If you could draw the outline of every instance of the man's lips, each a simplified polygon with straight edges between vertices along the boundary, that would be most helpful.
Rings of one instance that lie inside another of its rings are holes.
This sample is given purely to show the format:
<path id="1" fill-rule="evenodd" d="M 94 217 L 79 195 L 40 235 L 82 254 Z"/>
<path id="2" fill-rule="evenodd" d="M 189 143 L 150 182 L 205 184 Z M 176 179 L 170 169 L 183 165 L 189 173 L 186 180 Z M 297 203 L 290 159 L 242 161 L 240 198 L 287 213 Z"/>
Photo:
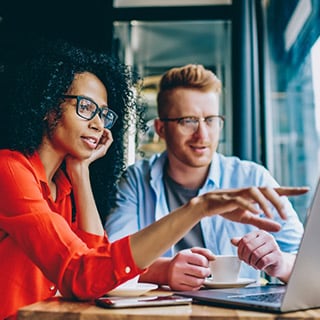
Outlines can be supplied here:
<path id="1" fill-rule="evenodd" d="M 190 145 L 190 147 L 191 151 L 195 153 L 196 154 L 202 155 L 207 153 L 209 149 L 210 148 L 206 145 Z"/>
<path id="2" fill-rule="evenodd" d="M 189 146 L 193 149 L 206 149 L 209 147 L 207 146 L 199 146 L 191 145 Z"/>

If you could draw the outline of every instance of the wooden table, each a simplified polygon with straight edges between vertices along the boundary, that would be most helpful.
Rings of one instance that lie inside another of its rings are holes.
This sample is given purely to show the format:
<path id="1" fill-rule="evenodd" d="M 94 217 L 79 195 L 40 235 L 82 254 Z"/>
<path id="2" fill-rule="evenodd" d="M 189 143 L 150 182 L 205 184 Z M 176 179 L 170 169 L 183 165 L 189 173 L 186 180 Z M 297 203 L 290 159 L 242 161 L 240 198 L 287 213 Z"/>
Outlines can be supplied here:
<path id="1" fill-rule="evenodd" d="M 58 297 L 55 297 L 48 300 L 40 302 L 21 308 L 18 314 L 18 320 L 26 320 L 30 319 L 35 320 L 101 320 L 115 319 L 118 320 L 167 320 L 212 319 L 244 320 L 297 319 L 316 319 L 320 320 L 320 309 L 314 309 L 305 311 L 286 313 L 281 315 L 277 314 L 250 311 L 235 309 L 230 309 L 192 304 L 192 305 L 157 307 L 135 308 L 129 308 L 113 310 L 105 309 L 98 307 L 92 302 L 77 302 L 64 300 Z M 152 294 L 166 294 L 162 291 L 153 291 Z"/>

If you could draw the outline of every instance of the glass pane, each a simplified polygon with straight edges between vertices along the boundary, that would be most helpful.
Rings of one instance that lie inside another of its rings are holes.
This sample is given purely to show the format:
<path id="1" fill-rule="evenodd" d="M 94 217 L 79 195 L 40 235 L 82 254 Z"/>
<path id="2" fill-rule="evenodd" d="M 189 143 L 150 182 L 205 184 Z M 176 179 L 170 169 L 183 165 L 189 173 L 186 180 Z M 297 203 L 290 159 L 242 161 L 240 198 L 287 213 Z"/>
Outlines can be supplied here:
<path id="1" fill-rule="evenodd" d="M 231 80 L 231 21 L 208 21 L 202 20 L 200 21 L 167 21 L 163 22 L 149 21 L 114 22 L 114 50 L 121 60 L 132 66 L 144 79 L 144 97 L 147 104 L 147 119 L 150 125 L 150 131 L 138 140 L 141 142 L 138 153 L 135 158 L 148 157 L 154 153 L 164 149 L 163 143 L 156 137 L 152 127 L 153 119 L 157 116 L 156 105 L 157 86 L 161 75 L 170 68 L 191 63 L 202 64 L 216 73 L 223 83 L 223 92 L 221 98 L 221 113 L 227 117 L 219 149 L 223 154 L 230 154 L 232 150 L 231 140 L 232 134 L 231 103 L 232 99 Z"/>
<path id="2" fill-rule="evenodd" d="M 310 0 L 302 1 L 271 0 L 265 8 L 267 21 L 268 46 L 269 48 L 266 75 L 268 80 L 267 85 L 268 91 L 267 112 L 269 119 L 267 136 L 270 151 L 268 165 L 278 181 L 283 185 L 297 186 L 302 185 L 309 185 L 312 189 L 306 196 L 295 197 L 291 199 L 303 222 L 306 216 L 306 210 L 309 206 L 319 175 L 320 146 L 319 141 L 320 126 L 319 101 L 319 76 L 320 70 L 318 61 L 320 56 L 319 47 L 319 4 Z"/>

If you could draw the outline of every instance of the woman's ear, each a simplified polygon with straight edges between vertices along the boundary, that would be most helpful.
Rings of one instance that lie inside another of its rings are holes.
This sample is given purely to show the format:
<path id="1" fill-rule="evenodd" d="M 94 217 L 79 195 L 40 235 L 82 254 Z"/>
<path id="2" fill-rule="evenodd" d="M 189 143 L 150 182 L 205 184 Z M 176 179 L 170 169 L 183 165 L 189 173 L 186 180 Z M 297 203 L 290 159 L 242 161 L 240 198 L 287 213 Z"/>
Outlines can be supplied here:
<path id="1" fill-rule="evenodd" d="M 154 120 L 154 126 L 155 130 L 159 137 L 164 139 L 165 137 L 165 131 L 164 122 L 162 121 L 158 118 Z"/>
<path id="2" fill-rule="evenodd" d="M 56 112 L 52 111 L 48 111 L 50 112 L 47 112 L 43 119 L 44 122 L 49 122 L 47 123 L 51 122 L 50 123 L 54 121 L 55 119 Z"/>
<path id="3" fill-rule="evenodd" d="M 57 112 L 55 110 L 51 110 L 50 112 L 49 110 L 43 118 L 43 123 L 46 127 L 50 129 L 50 130 L 56 127 L 58 123 L 59 119 L 58 118 Z"/>

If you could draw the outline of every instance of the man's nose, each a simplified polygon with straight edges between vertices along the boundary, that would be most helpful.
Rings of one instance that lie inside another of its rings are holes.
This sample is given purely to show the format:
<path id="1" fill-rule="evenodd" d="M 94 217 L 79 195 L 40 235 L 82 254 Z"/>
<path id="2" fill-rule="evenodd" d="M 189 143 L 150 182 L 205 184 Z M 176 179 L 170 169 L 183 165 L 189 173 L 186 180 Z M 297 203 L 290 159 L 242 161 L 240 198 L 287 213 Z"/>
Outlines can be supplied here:
<path id="1" fill-rule="evenodd" d="M 204 136 L 204 137 L 208 136 L 209 130 L 209 128 L 206 123 L 204 119 L 199 119 L 196 131 L 194 133 L 195 135 L 200 136 Z"/>

